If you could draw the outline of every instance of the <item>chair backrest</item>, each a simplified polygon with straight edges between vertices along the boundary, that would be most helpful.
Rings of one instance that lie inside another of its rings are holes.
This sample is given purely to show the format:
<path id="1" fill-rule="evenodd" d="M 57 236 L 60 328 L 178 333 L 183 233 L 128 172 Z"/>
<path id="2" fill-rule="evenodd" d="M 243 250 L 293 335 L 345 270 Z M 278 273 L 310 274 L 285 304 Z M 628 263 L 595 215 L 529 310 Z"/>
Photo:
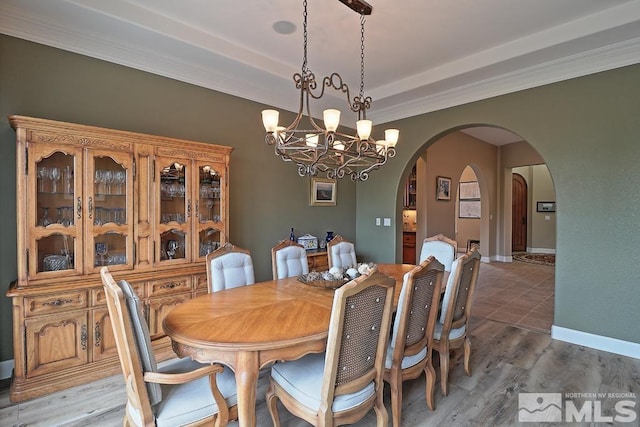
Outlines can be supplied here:
<path id="1" fill-rule="evenodd" d="M 446 272 L 451 272 L 452 264 L 456 257 L 457 249 L 457 242 L 441 234 L 437 234 L 437 235 L 425 238 L 422 247 L 419 260 L 422 262 L 430 256 L 434 256 L 444 267 Z"/>
<path id="2" fill-rule="evenodd" d="M 255 283 L 254 272 L 251 255 L 249 251 L 235 246 L 229 243 L 227 243 L 206 256 L 207 279 L 209 293 Z"/>
<path id="3" fill-rule="evenodd" d="M 439 320 L 443 325 L 443 331 L 442 336 L 448 336 L 448 332 L 452 329 L 457 329 L 467 325 L 470 318 L 471 308 L 478 276 L 481 255 L 475 246 L 471 250 L 454 261 L 451 273 L 449 277 L 442 303 L 441 315 Z"/>
<path id="4" fill-rule="evenodd" d="M 356 254 L 354 244 L 345 240 L 342 236 L 336 235 L 327 245 L 328 264 L 329 268 L 335 267 L 344 268 L 357 265 Z"/>
<path id="5" fill-rule="evenodd" d="M 382 393 L 383 385 L 384 361 L 390 326 L 395 280 L 376 271 L 369 275 L 356 278 L 335 291 L 328 335 L 321 397 L 324 401 L 320 407 L 331 408 L 334 398 L 339 395 L 352 393 L 362 389 L 373 383 L 376 391 Z M 369 402 L 372 408 L 375 398 Z"/>
<path id="6" fill-rule="evenodd" d="M 394 363 L 400 366 L 403 358 L 413 356 L 423 352 L 427 347 L 427 357 L 430 357 L 430 349 L 436 322 L 440 301 L 443 274 L 444 266 L 432 256 L 405 274 L 396 312 L 391 342 L 387 355 L 387 364 Z"/>
<path id="7" fill-rule="evenodd" d="M 271 249 L 272 267 L 273 279 L 280 279 L 290 277 L 296 277 L 309 272 L 307 257 L 306 251 L 302 245 L 290 240 L 284 240 Z"/>
<path id="8" fill-rule="evenodd" d="M 102 267 L 100 272 L 107 301 L 107 305 L 126 386 L 128 400 L 127 405 L 140 416 L 146 425 L 153 424 L 154 420 L 152 406 L 162 400 L 160 384 L 146 383 L 143 378 L 144 371 L 157 371 L 157 366 L 150 340 L 149 330 L 143 315 L 142 304 L 131 287 L 125 280 L 117 284 L 106 267 Z"/>

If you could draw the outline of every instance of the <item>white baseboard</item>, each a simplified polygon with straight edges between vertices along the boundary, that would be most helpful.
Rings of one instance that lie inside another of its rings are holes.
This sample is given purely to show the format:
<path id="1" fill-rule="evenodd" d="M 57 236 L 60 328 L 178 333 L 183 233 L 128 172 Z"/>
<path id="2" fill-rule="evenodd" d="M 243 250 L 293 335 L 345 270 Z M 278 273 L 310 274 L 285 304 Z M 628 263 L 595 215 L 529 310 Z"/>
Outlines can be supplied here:
<path id="1" fill-rule="evenodd" d="M 13 359 L 11 360 L 1 361 L 0 364 L 0 379 L 7 379 L 11 377 L 13 371 L 14 365 L 14 361 Z"/>
<path id="2" fill-rule="evenodd" d="M 529 248 L 528 246 L 527 251 L 527 252 L 534 253 L 553 254 L 557 253 L 555 248 Z"/>
<path id="3" fill-rule="evenodd" d="M 551 329 L 551 338 L 600 350 L 633 358 L 640 359 L 640 344 L 621 340 L 604 336 L 597 335 L 585 332 L 574 330 L 553 325 Z"/>
<path id="4" fill-rule="evenodd" d="M 491 258 L 497 262 L 504 262 L 509 263 L 513 262 L 513 260 L 512 256 L 497 255 Z"/>

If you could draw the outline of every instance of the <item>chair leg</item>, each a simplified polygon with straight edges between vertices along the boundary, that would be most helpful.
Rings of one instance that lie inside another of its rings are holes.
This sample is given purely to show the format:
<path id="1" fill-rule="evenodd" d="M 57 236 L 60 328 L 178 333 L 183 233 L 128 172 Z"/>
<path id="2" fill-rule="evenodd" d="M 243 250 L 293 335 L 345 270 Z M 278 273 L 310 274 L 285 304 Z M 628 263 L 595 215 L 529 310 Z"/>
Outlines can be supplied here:
<path id="1" fill-rule="evenodd" d="M 435 389 L 436 373 L 430 358 L 424 369 L 426 380 L 426 387 L 425 394 L 427 407 L 432 411 L 435 411 L 435 406 L 434 393 Z"/>
<path id="2" fill-rule="evenodd" d="M 376 415 L 377 422 L 376 423 L 377 427 L 388 427 L 388 414 L 384 403 L 383 396 L 383 392 L 381 388 L 378 393 L 377 391 L 376 402 L 374 408 Z M 382 383 L 379 387 L 383 388 L 384 384 Z"/>
<path id="3" fill-rule="evenodd" d="M 467 376 L 471 376 L 470 358 L 471 352 L 471 344 L 470 339 L 466 336 L 464 343 L 464 366 L 465 372 Z"/>
<path id="4" fill-rule="evenodd" d="M 280 427 L 279 415 L 277 405 L 277 399 L 273 387 L 273 383 L 270 383 L 266 395 L 266 404 L 272 419 L 273 425 L 275 427 Z"/>
<path id="5" fill-rule="evenodd" d="M 398 369 L 392 369 L 390 375 L 391 403 L 393 427 L 399 427 L 401 418 L 402 402 L 402 384 L 401 371 Z"/>
<path id="6" fill-rule="evenodd" d="M 448 378 L 450 358 L 450 351 L 448 345 L 446 345 L 439 349 L 439 355 L 441 375 L 441 390 L 443 395 L 446 396 L 448 395 Z"/>

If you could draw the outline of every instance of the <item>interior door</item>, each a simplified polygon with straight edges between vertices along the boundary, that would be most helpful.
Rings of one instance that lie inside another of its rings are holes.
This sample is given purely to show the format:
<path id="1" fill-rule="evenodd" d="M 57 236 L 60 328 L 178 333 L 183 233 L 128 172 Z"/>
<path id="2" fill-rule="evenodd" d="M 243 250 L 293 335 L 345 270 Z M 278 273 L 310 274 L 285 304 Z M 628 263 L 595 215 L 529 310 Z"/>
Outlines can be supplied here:
<path id="1" fill-rule="evenodd" d="M 514 173 L 512 180 L 512 252 L 517 252 L 526 251 L 527 239 L 527 235 L 528 191 L 527 184 L 525 180 L 521 175 Z"/>

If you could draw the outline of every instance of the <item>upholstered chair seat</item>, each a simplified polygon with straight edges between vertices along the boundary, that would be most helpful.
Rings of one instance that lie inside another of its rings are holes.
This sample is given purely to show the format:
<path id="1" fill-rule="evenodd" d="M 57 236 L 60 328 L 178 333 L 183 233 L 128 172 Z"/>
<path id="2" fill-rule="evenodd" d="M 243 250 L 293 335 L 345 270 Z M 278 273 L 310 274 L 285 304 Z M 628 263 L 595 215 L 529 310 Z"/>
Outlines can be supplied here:
<path id="1" fill-rule="evenodd" d="M 151 343 L 149 331 L 144 315 L 142 303 L 129 283 L 123 280 L 116 283 L 107 267 L 102 267 L 101 274 L 118 352 L 124 377 L 128 400 L 125 409 L 125 425 L 144 426 L 151 425 L 171 427 L 175 426 L 209 424 L 217 426 L 226 425 L 229 419 L 237 418 L 237 394 L 235 376 L 229 368 L 214 364 L 201 364 L 190 359 L 174 359 L 158 364 Z"/>
<path id="2" fill-rule="evenodd" d="M 155 407 L 156 426 L 175 426 L 188 425 L 196 420 L 202 420 L 211 414 L 219 411 L 218 406 L 213 398 L 208 376 L 182 384 L 161 384 L 161 393 L 165 398 L 159 401 Z M 229 407 L 237 405 L 237 396 L 235 378 L 234 374 L 229 368 L 225 368 L 223 372 L 217 375 L 216 380 L 218 389 L 226 398 L 226 402 Z M 170 374 L 185 373 L 206 366 L 189 359 L 179 359 L 159 366 L 157 372 Z M 134 425 L 143 425 L 141 418 L 139 423 Z"/>
<path id="3" fill-rule="evenodd" d="M 376 414 L 377 427 L 387 426 L 388 416 L 383 400 L 383 382 L 384 360 L 391 319 L 391 311 L 395 281 L 376 271 L 370 275 L 363 275 L 347 283 L 335 291 L 328 332 L 326 352 L 321 354 L 310 354 L 296 360 L 275 363 L 271 369 L 270 385 L 267 394 L 267 405 L 275 427 L 280 426 L 277 399 L 294 415 L 316 426 L 329 426 L 351 424 L 365 417 L 372 407 Z"/>
<path id="4" fill-rule="evenodd" d="M 463 348 L 464 356 L 464 368 L 466 375 L 471 376 L 470 358 L 471 352 L 471 341 L 469 335 L 469 324 L 480 264 L 480 253 L 474 246 L 470 251 L 455 260 L 452 265 L 452 269 L 441 305 L 441 313 L 434 332 L 434 349 L 439 353 L 441 377 L 441 391 L 445 397 L 448 393 L 448 376 L 450 368 L 450 352 L 456 349 Z"/>
<path id="5" fill-rule="evenodd" d="M 271 374 L 274 381 L 281 385 L 288 394 L 307 408 L 314 411 L 319 411 L 322 403 L 322 386 L 325 364 L 325 354 L 309 354 L 300 359 L 285 363 L 277 363 L 272 367 Z M 332 412 L 339 412 L 351 409 L 362 404 L 375 395 L 375 385 L 373 380 L 360 389 L 352 393 L 336 396 L 332 404 Z"/>
<path id="6" fill-rule="evenodd" d="M 402 386 L 404 381 L 417 378 L 424 373 L 426 380 L 426 402 L 428 407 L 433 410 L 435 406 L 433 398 L 436 374 L 432 364 L 433 334 L 437 318 L 443 273 L 443 266 L 431 255 L 420 264 L 404 275 L 403 283 L 398 302 L 392 334 L 387 350 L 385 364 L 384 380 L 390 384 L 391 403 L 393 422 L 393 426 L 398 427 L 401 423 L 402 395 Z"/>

